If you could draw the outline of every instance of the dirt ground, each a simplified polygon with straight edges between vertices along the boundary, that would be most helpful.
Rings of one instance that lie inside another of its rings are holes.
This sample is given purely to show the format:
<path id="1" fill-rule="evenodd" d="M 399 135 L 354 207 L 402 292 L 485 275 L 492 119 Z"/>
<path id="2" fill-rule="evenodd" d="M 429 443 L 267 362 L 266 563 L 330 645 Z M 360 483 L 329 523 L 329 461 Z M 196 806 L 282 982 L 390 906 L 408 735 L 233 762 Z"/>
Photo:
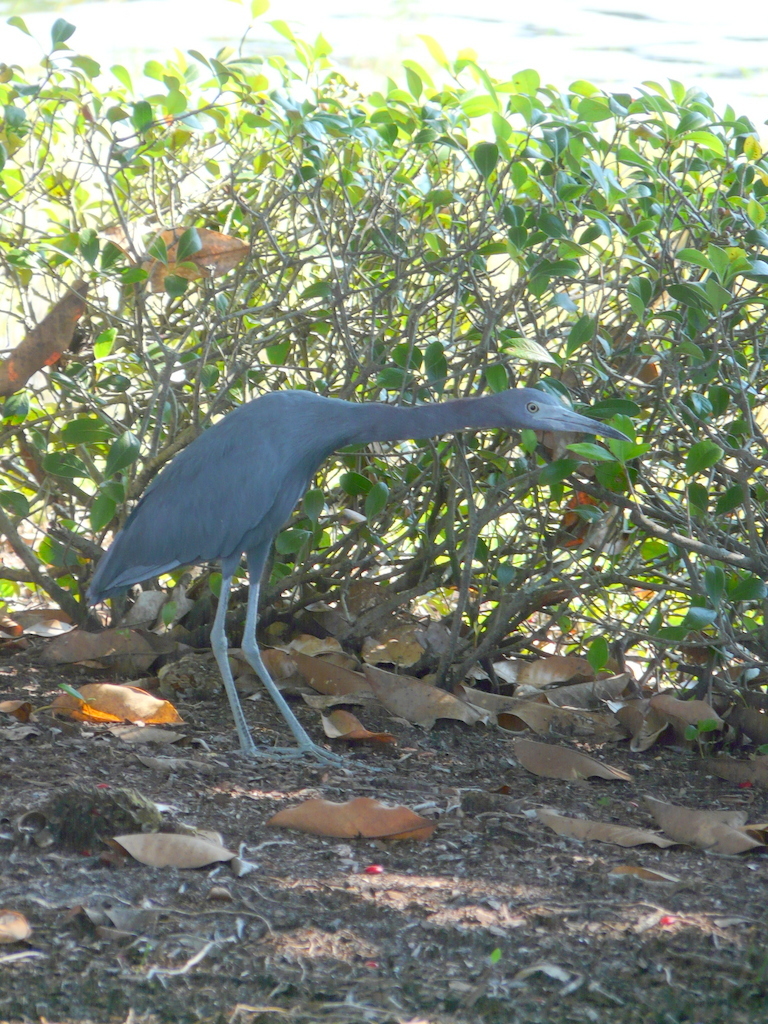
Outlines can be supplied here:
<path id="1" fill-rule="evenodd" d="M 507 1022 L 511 1024 L 706 1024 L 768 1022 L 768 860 L 763 850 L 731 858 L 713 857 L 689 848 L 621 847 L 562 839 L 526 812 L 541 805 L 608 822 L 655 827 L 640 801 L 645 794 L 698 808 L 749 808 L 751 822 L 768 820 L 767 794 L 708 776 L 695 754 L 671 746 L 633 755 L 623 743 L 596 753 L 631 774 L 633 781 L 564 782 L 533 777 L 514 760 L 511 737 L 500 730 L 443 721 L 428 733 L 391 719 L 383 709 L 366 711 L 366 725 L 395 733 L 398 747 L 347 749 L 342 769 L 275 760 L 249 762 L 240 756 L 223 692 L 198 703 L 178 704 L 188 745 L 150 749 L 129 745 L 100 727 L 57 719 L 46 710 L 36 714 L 31 736 L 0 739 L 0 907 L 25 914 L 34 930 L 26 941 L 0 946 L 0 1022 L 243 1022 L 247 1024 L 363 1024 Z M 220 832 L 224 843 L 256 867 L 238 878 L 227 863 L 199 870 L 158 869 L 117 857 L 106 847 L 75 851 L 42 838 L 29 814 L 18 829 L 19 814 L 39 808 L 65 787 L 132 787 L 160 805 L 169 831 L 179 824 Z M 344 841 L 264 827 L 273 812 L 312 795 L 338 801 L 369 795 L 405 804 L 440 823 L 427 842 Z M 58 678 L 27 653 L 0 656 L 0 699 L 27 698 L 38 708 L 50 702 Z M 257 742 L 269 745 L 289 740 L 282 720 L 267 698 L 245 704 Z M 610 872 L 626 864 L 676 875 L 666 884 Z M 163 771 L 142 763 L 137 756 L 168 754 L 198 763 Z M 316 740 L 323 742 L 316 713 L 294 701 L 298 714 Z M 74 687 L 100 676 L 83 672 L 66 677 Z"/>

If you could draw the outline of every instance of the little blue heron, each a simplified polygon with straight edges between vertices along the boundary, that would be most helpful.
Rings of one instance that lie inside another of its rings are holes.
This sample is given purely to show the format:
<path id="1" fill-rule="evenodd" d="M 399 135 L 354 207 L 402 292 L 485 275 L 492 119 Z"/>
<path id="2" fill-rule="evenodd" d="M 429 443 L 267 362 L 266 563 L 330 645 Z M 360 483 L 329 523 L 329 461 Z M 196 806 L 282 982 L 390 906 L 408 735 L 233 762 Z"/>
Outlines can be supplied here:
<path id="1" fill-rule="evenodd" d="M 259 584 L 273 538 L 289 516 L 320 464 L 334 451 L 347 445 L 424 438 L 469 429 L 487 429 L 583 432 L 625 440 L 622 432 L 567 409 L 554 397 L 534 389 L 520 388 L 485 396 L 410 407 L 373 403 L 353 403 L 304 391 L 285 390 L 268 393 L 236 409 L 196 438 L 152 481 L 97 567 L 88 593 L 91 605 L 129 587 L 185 565 L 219 560 L 223 579 L 210 643 L 228 695 L 242 751 L 251 757 L 258 754 L 239 701 L 228 660 L 225 621 L 233 575 L 245 553 L 250 582 L 242 649 L 244 655 L 275 701 L 299 745 L 291 753 L 310 753 L 320 760 L 338 762 L 338 757 L 313 743 L 279 692 L 260 656 L 256 636 Z"/>

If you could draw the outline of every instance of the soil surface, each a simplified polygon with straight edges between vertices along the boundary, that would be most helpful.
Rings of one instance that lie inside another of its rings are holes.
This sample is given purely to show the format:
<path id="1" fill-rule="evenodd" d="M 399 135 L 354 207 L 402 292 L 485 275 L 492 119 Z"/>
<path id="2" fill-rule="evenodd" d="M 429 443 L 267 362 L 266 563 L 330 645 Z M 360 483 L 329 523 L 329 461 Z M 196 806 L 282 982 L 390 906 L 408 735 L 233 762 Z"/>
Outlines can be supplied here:
<path id="1" fill-rule="evenodd" d="M 23 913 L 33 928 L 27 940 L 0 946 L 0 1021 L 69 1022 L 243 1022 L 247 1024 L 459 1024 L 571 1024 L 737 1024 L 768 1021 L 768 863 L 764 850 L 726 859 L 681 846 L 628 848 L 562 839 L 528 813 L 540 806 L 607 822 L 655 828 L 640 799 L 646 794 L 699 809 L 749 808 L 750 822 L 768 821 L 767 794 L 712 778 L 692 752 L 668 746 L 633 755 L 625 743 L 587 751 L 632 774 L 632 781 L 565 782 L 534 777 L 514 760 L 510 733 L 444 721 L 427 734 L 369 706 L 365 725 L 396 734 L 397 747 L 355 747 L 323 740 L 316 711 L 292 702 L 313 738 L 345 753 L 343 768 L 292 760 L 247 761 L 240 755 L 223 692 L 196 703 L 177 703 L 187 743 L 161 747 L 129 744 L 102 727 L 78 723 L 39 710 L 25 736 L 7 714 L 0 723 L 0 908 Z M 68 788 L 108 792 L 128 786 L 159 805 L 168 832 L 182 825 L 219 832 L 224 843 L 254 867 L 238 877 L 229 863 L 196 870 L 146 867 L 97 841 L 92 849 L 68 849 L 44 823 L 53 801 Z M 265 827 L 275 811 L 315 795 L 334 801 L 369 795 L 408 806 L 440 823 L 429 841 L 347 841 Z M 0 656 L 0 699 L 26 698 L 38 709 L 50 703 L 59 678 L 28 653 Z M 256 741 L 267 746 L 288 743 L 287 728 L 267 697 L 245 703 Z M 654 882 L 612 870 L 629 865 L 665 872 L 678 880 Z M 168 770 L 138 759 L 163 755 L 188 760 Z M 82 671 L 65 677 L 74 686 L 105 676 Z"/>

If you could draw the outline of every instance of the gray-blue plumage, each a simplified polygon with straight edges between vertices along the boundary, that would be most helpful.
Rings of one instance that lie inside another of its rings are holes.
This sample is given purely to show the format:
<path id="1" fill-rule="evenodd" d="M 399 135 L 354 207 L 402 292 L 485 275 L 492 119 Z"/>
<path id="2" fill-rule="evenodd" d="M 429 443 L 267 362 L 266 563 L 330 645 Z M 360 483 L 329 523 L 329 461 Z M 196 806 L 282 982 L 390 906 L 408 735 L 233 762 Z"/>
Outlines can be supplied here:
<path id="1" fill-rule="evenodd" d="M 312 743 L 279 694 L 261 660 L 255 638 L 259 579 L 273 539 L 306 489 L 316 468 L 335 450 L 349 444 L 422 438 L 467 429 L 540 430 L 595 433 L 624 440 L 621 432 L 567 409 L 555 398 L 538 390 L 521 388 L 481 397 L 413 407 L 348 402 L 303 391 L 271 392 L 231 412 L 180 452 L 149 486 L 97 568 L 89 592 L 89 603 L 96 603 L 128 587 L 184 565 L 218 560 L 222 563 L 222 593 L 210 640 L 229 695 L 243 751 L 256 754 L 229 671 L 224 623 L 231 580 L 243 554 L 247 557 L 251 587 L 242 649 L 280 707 L 299 743 L 299 752 L 310 752 L 327 760 L 335 757 Z"/>

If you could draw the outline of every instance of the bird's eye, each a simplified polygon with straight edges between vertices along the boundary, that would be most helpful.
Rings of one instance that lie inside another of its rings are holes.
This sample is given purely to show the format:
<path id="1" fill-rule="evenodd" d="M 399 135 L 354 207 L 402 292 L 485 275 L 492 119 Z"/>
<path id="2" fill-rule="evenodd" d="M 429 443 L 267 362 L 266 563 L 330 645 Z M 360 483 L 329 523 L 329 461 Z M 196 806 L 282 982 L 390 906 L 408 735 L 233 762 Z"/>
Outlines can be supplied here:
<path id="1" fill-rule="evenodd" d="M 534 414 L 539 412 L 540 407 L 538 403 L 532 401 L 528 403 L 526 407 L 528 412 Z"/>

